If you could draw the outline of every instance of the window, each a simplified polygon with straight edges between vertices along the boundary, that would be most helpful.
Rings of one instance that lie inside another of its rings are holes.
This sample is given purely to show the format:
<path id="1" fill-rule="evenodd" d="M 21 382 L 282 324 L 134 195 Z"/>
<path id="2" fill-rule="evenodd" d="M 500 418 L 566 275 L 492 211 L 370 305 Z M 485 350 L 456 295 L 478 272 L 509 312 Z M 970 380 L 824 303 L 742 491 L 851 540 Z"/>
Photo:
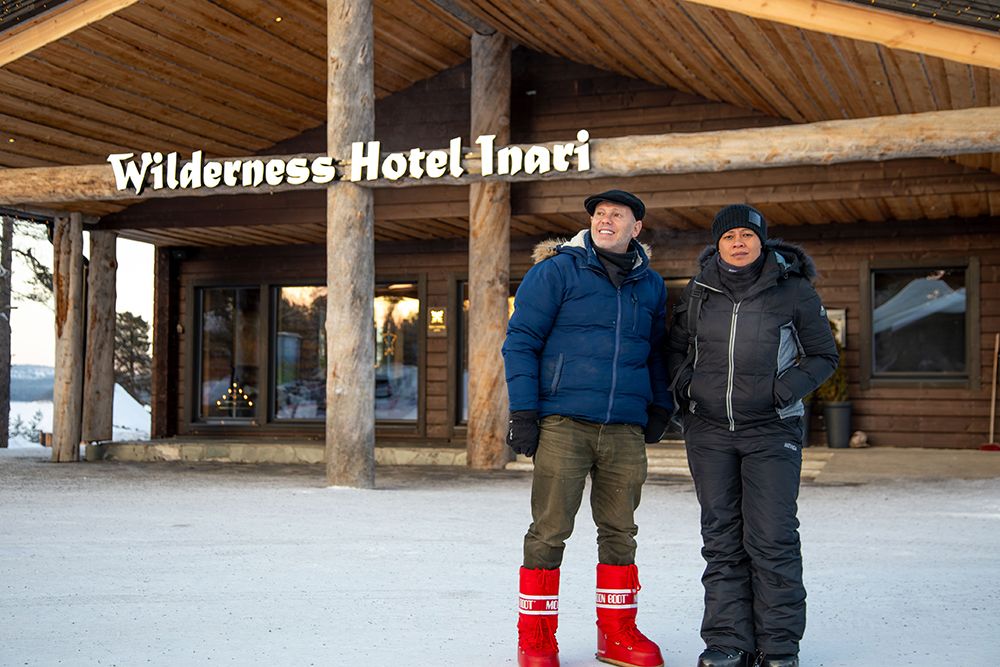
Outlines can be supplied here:
<path id="1" fill-rule="evenodd" d="M 248 423 L 266 414 L 274 422 L 298 421 L 321 422 L 326 419 L 327 287 L 312 285 L 278 286 L 262 292 L 271 295 L 271 333 L 262 337 L 261 322 L 269 310 L 261 308 L 259 287 L 199 288 L 195 290 L 196 309 L 195 375 L 198 392 L 193 420 L 205 423 Z M 376 284 L 372 328 L 375 350 L 375 418 L 380 422 L 418 422 L 421 342 L 419 289 L 417 283 Z M 259 384 L 270 376 L 266 395 Z M 267 361 L 267 373 L 262 374 L 258 364 Z"/>
<path id="2" fill-rule="evenodd" d="M 326 353 L 326 338 L 325 333 L 327 288 L 318 286 L 278 287 L 276 293 L 276 328 L 274 340 L 274 369 L 273 414 L 275 419 L 326 419 L 325 383 Z"/>
<path id="3" fill-rule="evenodd" d="M 386 285 L 376 285 L 374 304 L 375 365 L 375 415 L 377 420 L 417 422 L 418 412 L 420 335 L 420 305 L 417 283 L 394 283 Z"/>
<path id="4" fill-rule="evenodd" d="M 461 375 L 457 384 L 457 422 L 465 425 L 468 421 L 469 404 L 468 389 L 468 316 L 469 310 L 468 281 L 461 281 L 459 287 L 461 298 L 461 310 L 459 314 L 460 320 L 458 329 L 459 333 L 459 350 Z M 508 320 L 513 312 L 514 304 L 514 296 L 521 281 L 512 281 L 509 286 L 508 307 Z"/>
<path id="5" fill-rule="evenodd" d="M 208 421 L 249 420 L 254 418 L 259 387 L 258 343 L 259 339 L 260 306 L 259 289 L 255 288 L 208 288 L 200 291 L 198 371 L 199 387 L 198 418 Z"/>
<path id="6" fill-rule="evenodd" d="M 978 361 L 974 350 L 978 340 L 978 262 L 939 262 L 905 266 L 875 264 L 867 268 L 867 285 L 863 292 L 869 301 L 864 306 L 862 365 L 862 377 L 873 381 L 890 380 L 916 382 L 970 382 L 977 373 Z"/>

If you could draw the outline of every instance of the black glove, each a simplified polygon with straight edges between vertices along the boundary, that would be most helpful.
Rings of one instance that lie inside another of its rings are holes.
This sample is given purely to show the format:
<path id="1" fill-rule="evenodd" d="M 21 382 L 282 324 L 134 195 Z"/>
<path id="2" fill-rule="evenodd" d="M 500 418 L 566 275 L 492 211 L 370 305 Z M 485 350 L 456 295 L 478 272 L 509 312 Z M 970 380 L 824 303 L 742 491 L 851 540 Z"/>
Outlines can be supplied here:
<path id="1" fill-rule="evenodd" d="M 525 410 L 523 411 L 514 411 L 510 413 L 506 443 L 512 448 L 515 453 L 530 457 L 534 456 L 539 444 L 539 429 L 536 410 Z"/>
<path id="2" fill-rule="evenodd" d="M 647 411 L 647 423 L 644 429 L 644 443 L 651 444 L 659 442 L 662 438 L 665 432 L 671 416 L 671 412 L 663 407 L 656 405 L 650 405 Z"/>

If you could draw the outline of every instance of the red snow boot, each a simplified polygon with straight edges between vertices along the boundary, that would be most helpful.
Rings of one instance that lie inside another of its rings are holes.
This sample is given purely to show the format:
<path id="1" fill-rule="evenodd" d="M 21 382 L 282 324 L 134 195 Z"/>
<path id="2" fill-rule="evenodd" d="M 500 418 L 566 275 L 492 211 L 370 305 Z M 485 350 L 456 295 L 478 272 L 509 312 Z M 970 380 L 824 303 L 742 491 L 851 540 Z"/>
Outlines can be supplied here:
<path id="1" fill-rule="evenodd" d="M 559 569 L 529 569 L 520 567 L 520 586 L 518 632 L 518 667 L 559 667 L 558 648 L 555 637 L 558 621 L 558 607 Z"/>
<path id="2" fill-rule="evenodd" d="M 600 661 L 624 667 L 662 667 L 663 661 L 659 647 L 636 628 L 637 594 L 641 587 L 638 581 L 636 565 L 618 566 L 597 564 L 597 593 L 596 598 L 598 637 L 598 648 L 596 657 Z"/>

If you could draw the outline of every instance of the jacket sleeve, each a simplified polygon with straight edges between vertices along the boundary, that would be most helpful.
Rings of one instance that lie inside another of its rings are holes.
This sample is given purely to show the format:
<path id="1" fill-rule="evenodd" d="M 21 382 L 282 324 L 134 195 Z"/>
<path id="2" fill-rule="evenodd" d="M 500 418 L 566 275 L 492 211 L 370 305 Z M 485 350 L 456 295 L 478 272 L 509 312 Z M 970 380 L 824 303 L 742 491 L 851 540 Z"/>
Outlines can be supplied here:
<path id="1" fill-rule="evenodd" d="M 839 356 L 829 322 L 819 296 L 811 284 L 805 280 L 801 280 L 793 316 L 793 321 L 801 348 L 801 356 L 797 364 L 784 371 L 775 381 L 775 397 L 780 405 L 788 405 L 802 398 L 820 386 L 835 370 L 839 361 Z"/>
<path id="2" fill-rule="evenodd" d="M 541 353 L 558 314 L 562 300 L 564 281 L 555 258 L 549 258 L 535 265 L 526 274 L 515 295 L 515 307 L 507 328 L 507 337 L 502 347 L 509 400 L 509 409 L 513 411 L 538 409 L 539 373 Z"/>
<path id="3" fill-rule="evenodd" d="M 666 289 L 658 275 L 656 279 L 660 286 L 657 295 L 657 303 L 653 311 L 653 318 L 650 335 L 650 353 L 648 361 L 648 366 L 653 399 L 652 404 L 672 411 L 673 403 L 669 388 L 670 384 L 666 358 Z"/>

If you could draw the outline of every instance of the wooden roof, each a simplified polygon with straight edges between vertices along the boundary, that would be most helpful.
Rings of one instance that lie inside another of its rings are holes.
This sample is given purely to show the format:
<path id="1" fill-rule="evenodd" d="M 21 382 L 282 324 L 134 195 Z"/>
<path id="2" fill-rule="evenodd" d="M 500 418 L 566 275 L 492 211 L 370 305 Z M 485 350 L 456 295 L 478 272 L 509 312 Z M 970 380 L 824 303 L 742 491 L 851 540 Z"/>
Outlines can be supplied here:
<path id="1" fill-rule="evenodd" d="M 915 16 L 964 26 L 976 29 L 1000 32 L 1000 3 L 993 1 L 959 0 L 847 0 L 870 8 L 872 6 Z"/>
<path id="2" fill-rule="evenodd" d="M 72 32 L 32 37 L 40 47 L 18 51 L 12 40 L 23 39 L 25 25 L 12 35 L 0 34 L 0 168 L 102 163 L 111 152 L 157 150 L 227 156 L 261 153 L 325 122 L 325 1 L 317 0 L 72 0 L 60 9 L 66 12 L 106 6 Z M 782 122 L 803 122 L 1000 105 L 1000 70 L 952 60 L 758 18 L 685 0 L 604 0 L 584 3 L 566 0 L 375 0 L 375 81 L 377 97 L 385 98 L 468 60 L 472 28 L 455 17 L 464 12 L 528 48 L 752 112 Z M 995 183 L 980 183 L 1000 172 L 998 155 L 961 156 L 942 172 L 924 167 L 926 178 L 975 182 L 963 192 L 920 185 L 918 196 L 907 193 L 898 181 L 873 189 L 863 203 L 846 198 L 774 204 L 773 217 L 788 224 L 925 217 L 950 218 L 1000 215 Z M 718 196 L 684 204 L 665 196 L 650 211 L 662 226 L 704 226 Z M 539 232 L 579 224 L 575 209 L 524 213 L 514 226 L 516 233 Z M 384 231 L 381 238 L 425 238 L 465 234 L 463 216 L 442 216 L 442 222 Z M 281 234 L 229 228 L 219 239 L 237 243 L 275 242 Z M 146 229 L 135 236 L 164 243 L 198 242 L 182 233 Z M 129 202 L 92 202 L 72 207 L 95 216 L 117 211 Z M 319 240 L 302 233 L 288 235 L 286 242 Z"/>

